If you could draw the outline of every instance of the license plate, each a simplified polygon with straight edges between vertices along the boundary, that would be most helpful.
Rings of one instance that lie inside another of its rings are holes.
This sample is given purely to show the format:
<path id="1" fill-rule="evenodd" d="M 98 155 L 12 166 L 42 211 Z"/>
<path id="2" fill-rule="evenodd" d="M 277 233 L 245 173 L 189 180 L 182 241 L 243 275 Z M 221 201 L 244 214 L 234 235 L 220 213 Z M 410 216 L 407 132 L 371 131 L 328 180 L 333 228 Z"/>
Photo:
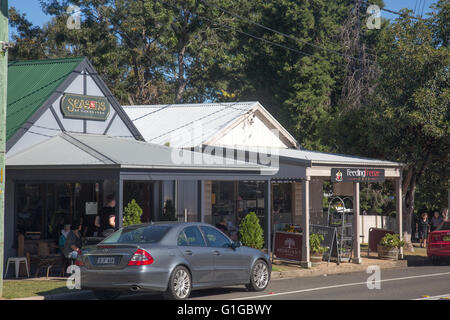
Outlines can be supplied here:
<path id="1" fill-rule="evenodd" d="M 443 239 L 443 241 L 450 241 L 450 236 L 444 236 Z"/>
<path id="2" fill-rule="evenodd" d="M 96 263 L 100 265 L 102 265 L 115 264 L 115 257 L 98 257 Z"/>

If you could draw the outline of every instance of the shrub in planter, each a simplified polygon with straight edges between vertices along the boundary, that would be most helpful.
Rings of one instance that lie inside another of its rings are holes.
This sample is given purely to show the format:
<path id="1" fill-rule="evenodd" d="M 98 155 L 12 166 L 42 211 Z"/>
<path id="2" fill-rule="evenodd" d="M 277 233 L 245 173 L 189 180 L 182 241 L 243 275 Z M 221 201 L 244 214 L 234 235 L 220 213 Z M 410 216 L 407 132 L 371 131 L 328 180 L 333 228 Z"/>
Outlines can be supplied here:
<path id="1" fill-rule="evenodd" d="M 312 266 L 316 266 L 320 264 L 323 259 L 323 254 L 327 249 L 326 247 L 322 247 L 320 242 L 324 240 L 324 236 L 320 234 L 311 234 L 309 238 L 310 254 L 311 254 L 310 258 L 311 260 Z"/>
<path id="2" fill-rule="evenodd" d="M 239 232 L 241 237 L 241 241 L 244 246 L 246 246 L 258 249 L 262 249 L 264 245 L 264 241 L 263 230 L 260 225 L 259 219 L 255 212 L 251 212 L 245 216 L 241 223 L 239 227 Z"/>
<path id="3" fill-rule="evenodd" d="M 394 260 L 398 260 L 398 256 L 400 251 L 399 249 L 405 245 L 405 241 L 401 240 L 398 234 L 386 234 L 380 241 L 377 247 L 378 254 L 379 258 L 383 259 Z"/>
<path id="4" fill-rule="evenodd" d="M 138 204 L 135 199 L 131 199 L 133 200 L 124 208 L 123 219 L 124 217 L 123 223 L 123 227 L 127 226 L 141 223 L 141 218 L 143 211 Z"/>

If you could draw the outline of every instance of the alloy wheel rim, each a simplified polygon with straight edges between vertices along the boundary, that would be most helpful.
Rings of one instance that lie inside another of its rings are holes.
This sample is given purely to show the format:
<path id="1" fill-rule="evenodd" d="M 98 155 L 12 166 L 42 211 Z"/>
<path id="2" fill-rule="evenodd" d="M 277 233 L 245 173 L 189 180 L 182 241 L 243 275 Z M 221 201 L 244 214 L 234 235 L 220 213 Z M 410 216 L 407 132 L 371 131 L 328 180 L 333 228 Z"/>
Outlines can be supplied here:
<path id="1" fill-rule="evenodd" d="M 190 280 L 189 276 L 186 271 L 182 270 L 178 270 L 175 275 L 173 283 L 174 290 L 177 296 L 177 297 L 182 298 L 181 299 L 186 297 L 189 293 L 190 285 Z"/>
<path id="2" fill-rule="evenodd" d="M 268 281 L 268 271 L 266 266 L 264 263 L 260 262 L 255 267 L 254 271 L 253 278 L 255 285 L 259 288 L 263 288 L 267 285 Z"/>

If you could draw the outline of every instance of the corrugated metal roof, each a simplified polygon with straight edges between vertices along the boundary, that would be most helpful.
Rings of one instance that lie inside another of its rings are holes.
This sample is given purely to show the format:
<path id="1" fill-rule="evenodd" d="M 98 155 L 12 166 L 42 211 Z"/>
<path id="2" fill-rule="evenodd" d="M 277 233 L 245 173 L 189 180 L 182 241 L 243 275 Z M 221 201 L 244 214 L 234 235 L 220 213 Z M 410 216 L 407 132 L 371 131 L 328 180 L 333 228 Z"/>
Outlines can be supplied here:
<path id="1" fill-rule="evenodd" d="M 73 71 L 85 58 L 83 57 L 76 58 L 56 59 L 21 61 L 12 61 L 8 63 L 8 94 L 7 98 L 6 139 L 11 138 L 19 129 L 42 105 L 58 87 Z"/>
<path id="2" fill-rule="evenodd" d="M 302 160 L 309 161 L 313 164 L 324 164 L 361 165 L 361 166 L 365 165 L 398 166 L 402 164 L 395 162 L 361 157 L 349 155 L 336 154 L 319 152 L 306 150 L 288 149 L 279 149 L 279 156 L 284 157 Z"/>
<path id="3" fill-rule="evenodd" d="M 274 148 L 261 149 L 255 148 L 240 149 L 240 150 L 255 153 L 278 155 L 281 158 L 304 161 L 307 166 L 316 164 L 321 165 L 329 164 L 332 165 L 341 165 L 343 166 L 348 165 L 371 166 L 379 166 L 398 167 L 404 165 L 401 163 L 383 160 L 375 159 L 343 154 L 337 154 L 298 149 Z"/>
<path id="4" fill-rule="evenodd" d="M 235 102 L 233 103 L 220 103 L 186 104 L 153 105 L 131 106 L 123 106 L 123 108 L 143 136 L 146 141 L 149 142 L 163 145 L 168 143 L 174 147 L 192 147 L 201 145 L 258 105 L 258 102 Z"/>
<path id="5" fill-rule="evenodd" d="M 24 151 L 7 158 L 6 165 L 16 167 L 63 166 L 78 166 L 85 167 L 102 165 L 103 166 L 111 165 L 123 168 L 150 169 L 158 169 L 205 170 L 220 170 L 226 172 L 241 170 L 250 171 L 258 174 L 262 171 L 266 172 L 271 171 L 265 167 L 240 161 L 228 163 L 225 158 L 221 157 L 167 147 L 155 144 L 110 136 L 85 134 L 64 133 L 51 138 Z"/>

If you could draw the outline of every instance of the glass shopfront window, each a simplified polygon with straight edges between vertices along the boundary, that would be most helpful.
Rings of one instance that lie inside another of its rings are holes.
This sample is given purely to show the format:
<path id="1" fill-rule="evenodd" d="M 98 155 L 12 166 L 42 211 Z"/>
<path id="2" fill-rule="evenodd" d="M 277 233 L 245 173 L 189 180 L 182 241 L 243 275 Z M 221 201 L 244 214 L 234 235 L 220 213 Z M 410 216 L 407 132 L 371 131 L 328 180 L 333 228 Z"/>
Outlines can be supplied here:
<path id="1" fill-rule="evenodd" d="M 228 181 L 216 181 L 212 183 L 212 221 L 213 225 L 217 225 L 222 218 L 227 218 L 226 219 L 234 224 L 236 223 L 236 182 Z"/>
<path id="2" fill-rule="evenodd" d="M 292 210 L 292 183 L 272 183 L 273 207 L 272 215 L 273 225 L 273 231 L 283 231 L 285 228 L 293 223 Z"/>
<path id="3" fill-rule="evenodd" d="M 57 183 L 55 184 L 18 184 L 16 188 L 16 220 L 18 232 L 25 235 L 25 240 L 57 239 L 66 224 L 71 224 L 76 220 L 82 222 L 83 226 L 83 235 L 90 236 L 95 232 L 94 220 L 97 213 L 102 204 L 99 201 L 99 183 Z"/>
<path id="4" fill-rule="evenodd" d="M 265 187 L 265 182 L 256 181 L 254 182 L 248 182 L 240 181 L 238 187 L 239 185 L 238 194 L 239 194 L 238 201 L 238 214 L 237 221 L 239 226 L 241 221 L 247 214 L 251 212 L 255 212 L 259 219 L 261 227 L 263 228 L 264 232 L 266 232 L 265 201 L 264 191 Z"/>
<path id="5" fill-rule="evenodd" d="M 45 233 L 44 198 L 44 192 L 45 184 L 19 184 L 16 189 L 17 199 L 17 205 L 16 209 L 17 211 L 16 218 L 18 231 L 28 237 L 34 239 L 40 239 L 42 234 Z"/>

